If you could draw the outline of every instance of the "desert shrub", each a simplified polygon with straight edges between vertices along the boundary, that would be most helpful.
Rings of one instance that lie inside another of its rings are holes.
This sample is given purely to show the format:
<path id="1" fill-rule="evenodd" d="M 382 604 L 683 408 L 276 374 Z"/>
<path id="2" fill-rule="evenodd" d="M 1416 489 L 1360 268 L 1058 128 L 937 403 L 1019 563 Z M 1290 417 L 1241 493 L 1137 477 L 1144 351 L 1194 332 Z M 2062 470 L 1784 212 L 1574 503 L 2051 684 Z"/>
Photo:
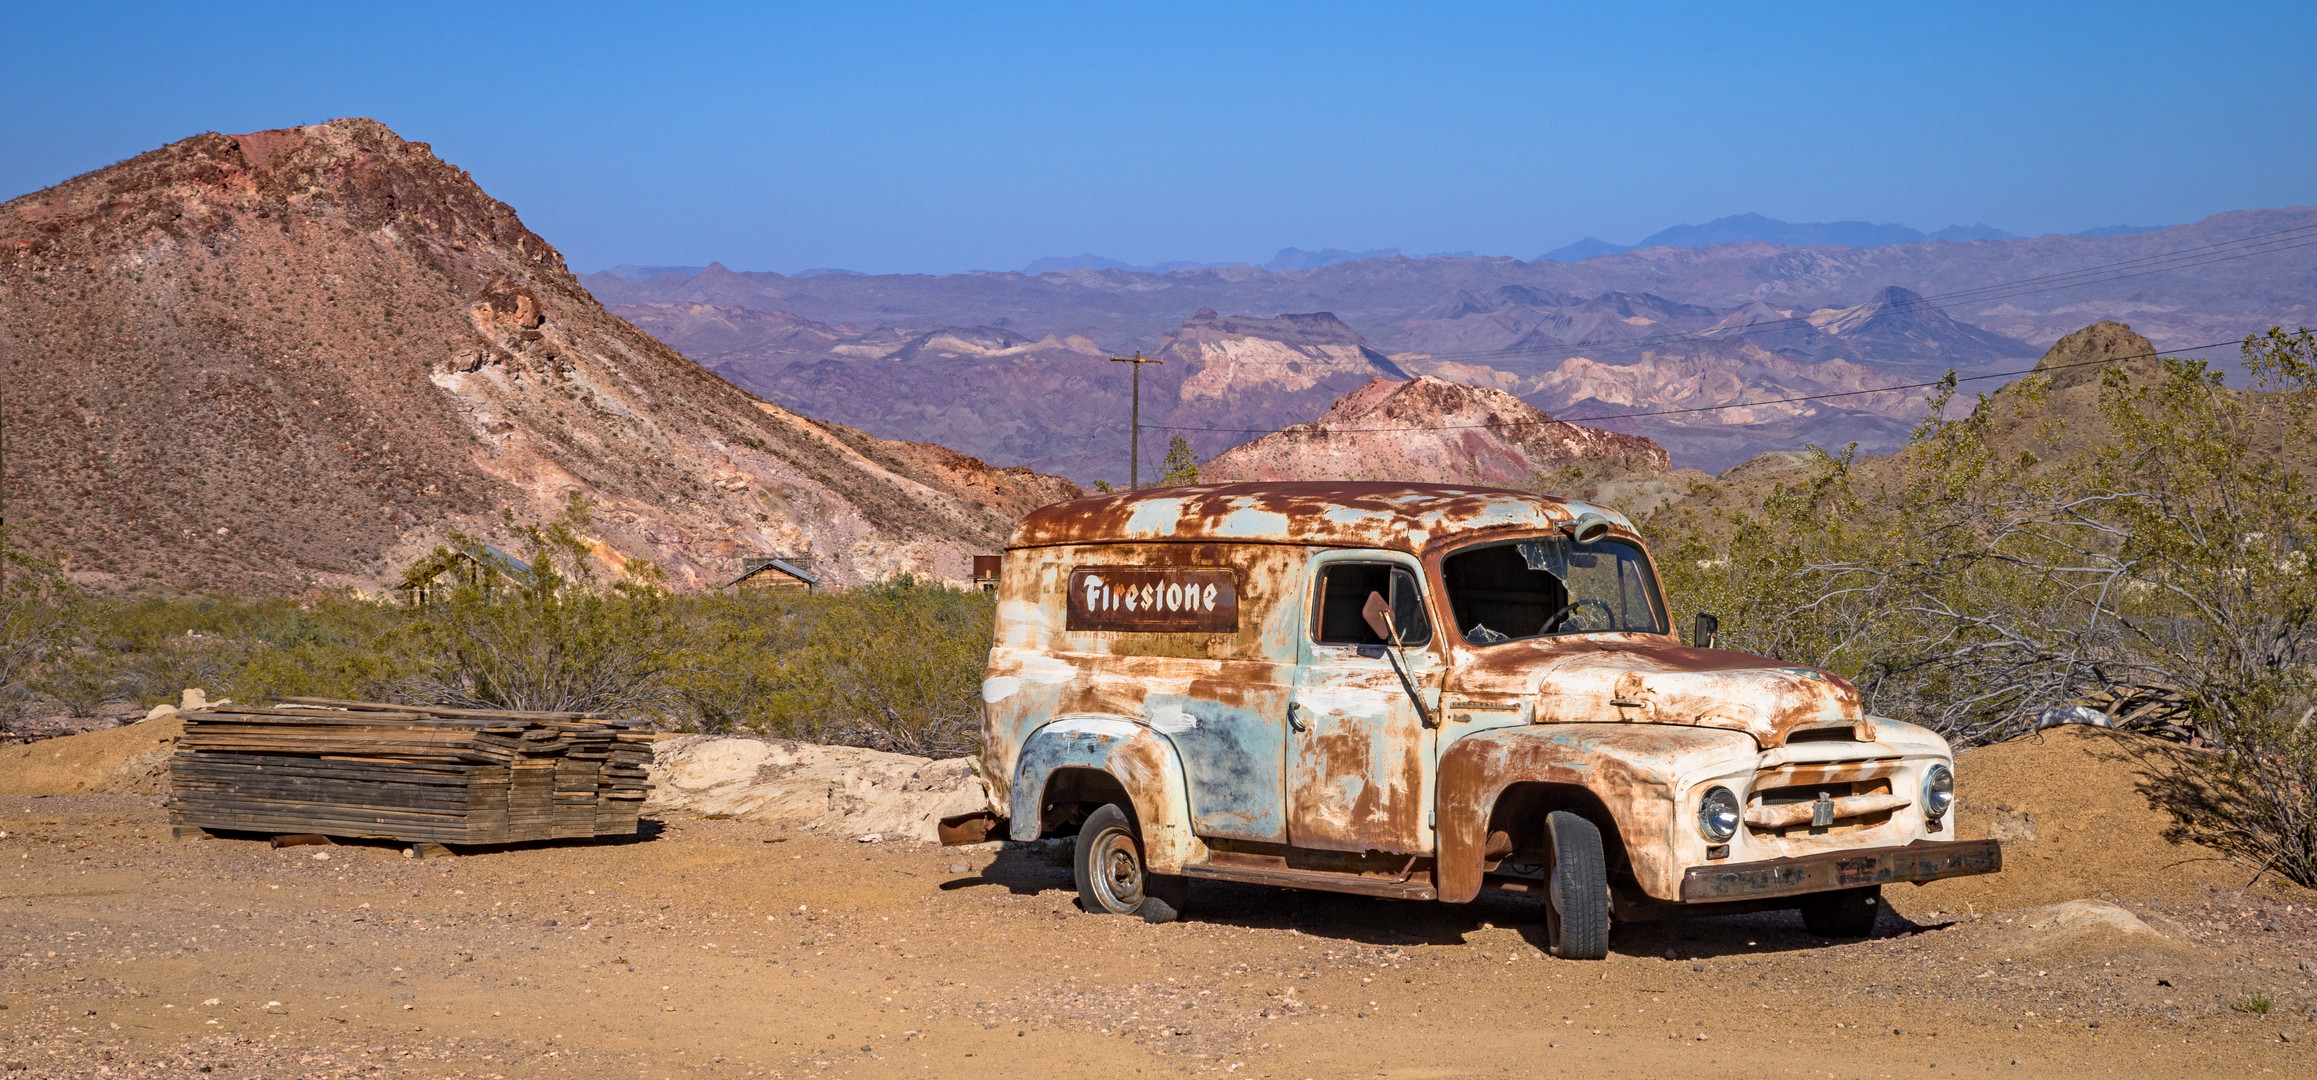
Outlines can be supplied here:
<path id="1" fill-rule="evenodd" d="M 972 752 L 979 746 L 982 710 L 979 692 L 992 636 L 994 600 L 985 593 L 919 585 L 907 579 L 846 594 L 841 604 L 831 605 L 814 628 L 813 647 L 800 660 L 827 681 L 837 720 L 829 733 L 840 742 L 923 756 L 950 756 Z"/>
<path id="2" fill-rule="evenodd" d="M 421 607 L 407 623 L 405 643 L 412 668 L 402 692 L 418 702 L 466 707 L 627 715 L 658 711 L 672 699 L 668 677 L 678 663 L 677 623 L 669 594 L 639 562 L 624 579 L 605 588 L 595 579 L 583 531 L 590 522 L 586 503 L 575 499 L 561 516 L 541 526 L 510 525 L 525 547 L 528 566 L 512 585 L 486 581 L 465 583 Z M 479 540 L 454 534 L 453 542 L 479 560 L 487 557 Z"/>
<path id="3" fill-rule="evenodd" d="M 1965 744 L 2005 737 L 2033 721 L 2033 709 L 2101 688 L 2150 687 L 2181 695 L 2201 735 L 2216 749 L 2197 793 L 2175 792 L 2185 834 L 2245 855 L 2302 884 L 2317 884 L 2317 570 L 2306 547 L 2317 534 L 2317 339 L 2276 330 L 2245 343 L 2250 390 L 2232 391 L 2200 361 L 2166 358 L 2161 380 L 2136 386 L 2114 370 L 2105 376 L 2096 426 L 2051 410 L 2036 379 L 2026 380 L 2002 407 L 2032 425 L 2046 458 L 1997 438 L 1998 409 L 1986 398 L 1964 418 L 1947 420 L 1943 395 L 1904 451 L 1869 467 L 1847 454 L 1821 453 L 1812 476 L 1732 515 L 1674 512 L 1655 521 L 1666 582 L 1680 609 L 1716 611 L 1729 645 L 1825 666 L 1857 681 L 1873 710 L 1926 724 Z"/>
<path id="4" fill-rule="evenodd" d="M 56 564 L 11 547 L 7 527 L 0 524 L 0 734 L 5 734 L 9 723 L 59 650 L 68 648 L 74 628 L 71 591 Z"/>
<path id="5" fill-rule="evenodd" d="M 470 580 L 413 609 L 336 593 L 287 598 L 90 599 L 72 596 L 52 565 L 18 558 L 0 597 L 0 705 L 35 691 L 82 713 L 110 701 L 174 702 L 187 686 L 246 703 L 300 696 L 615 715 L 698 731 L 759 733 L 930 755 L 968 754 L 979 744 L 980 686 L 995 606 L 990 596 L 902 579 L 845 592 L 748 591 L 738 595 L 673 595 L 647 563 L 630 562 L 617 583 L 597 580 L 584 538 L 588 508 L 577 501 L 555 520 L 536 527 L 513 526 L 529 565 L 514 581 Z M 480 541 L 454 535 L 453 548 L 484 557 Z"/>
<path id="6" fill-rule="evenodd" d="M 978 744 L 980 720 L 979 686 L 991 638 L 994 603 L 988 595 L 920 583 L 907 577 L 834 595 L 794 591 L 754 591 L 739 596 L 687 598 L 683 606 L 685 662 L 672 680 L 688 724 L 704 731 L 747 731 L 933 756 L 971 752 Z"/>

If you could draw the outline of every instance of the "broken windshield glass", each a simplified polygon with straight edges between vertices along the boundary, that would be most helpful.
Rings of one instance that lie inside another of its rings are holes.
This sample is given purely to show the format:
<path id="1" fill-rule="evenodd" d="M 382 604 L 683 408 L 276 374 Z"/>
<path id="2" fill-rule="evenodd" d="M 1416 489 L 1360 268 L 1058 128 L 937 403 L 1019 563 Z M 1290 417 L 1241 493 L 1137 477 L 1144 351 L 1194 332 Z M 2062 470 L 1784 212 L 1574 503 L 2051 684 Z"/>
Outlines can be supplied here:
<path id="1" fill-rule="evenodd" d="M 1533 637 L 1609 632 L 1664 633 L 1665 621 L 1651 568 L 1641 550 L 1628 542 L 1612 539 L 1580 544 L 1557 535 L 1469 549 L 1450 555 L 1441 563 L 1448 599 L 1459 630 L 1470 644 L 1487 645 Z"/>

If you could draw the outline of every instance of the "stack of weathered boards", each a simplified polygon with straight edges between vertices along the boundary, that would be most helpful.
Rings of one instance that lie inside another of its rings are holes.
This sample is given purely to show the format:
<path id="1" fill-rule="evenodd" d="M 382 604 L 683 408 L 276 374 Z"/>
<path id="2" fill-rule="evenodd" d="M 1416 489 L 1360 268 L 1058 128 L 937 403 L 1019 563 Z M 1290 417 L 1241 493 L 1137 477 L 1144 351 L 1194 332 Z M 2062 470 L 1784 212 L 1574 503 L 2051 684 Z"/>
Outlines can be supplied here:
<path id="1" fill-rule="evenodd" d="M 483 711 L 292 697 L 265 708 L 224 707 L 181 713 L 186 728 L 170 765 L 172 822 L 213 830 L 300 833 L 452 844 L 497 844 L 560 838 L 633 835 L 650 786 L 645 776 L 653 736 L 637 725 L 567 713 Z"/>

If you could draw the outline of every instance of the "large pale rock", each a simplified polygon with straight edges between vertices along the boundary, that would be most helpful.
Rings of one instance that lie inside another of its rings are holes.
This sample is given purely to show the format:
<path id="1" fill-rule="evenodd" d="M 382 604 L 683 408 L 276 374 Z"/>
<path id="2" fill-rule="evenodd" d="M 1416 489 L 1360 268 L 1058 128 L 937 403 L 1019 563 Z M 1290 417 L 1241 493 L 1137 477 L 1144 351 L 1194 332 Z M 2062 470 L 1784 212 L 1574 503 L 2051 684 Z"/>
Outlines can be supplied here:
<path id="1" fill-rule="evenodd" d="M 2080 899 L 2031 909 L 2021 918 L 2020 929 L 2031 944 L 2038 946 L 2052 945 L 2103 932 L 2127 937 L 2143 935 L 2159 939 L 2165 937 L 2132 912 L 2112 903 L 2096 900 Z"/>
<path id="2" fill-rule="evenodd" d="M 651 778 L 654 787 L 647 810 L 676 810 L 792 825 L 839 835 L 936 841 L 939 818 L 986 809 L 987 794 L 970 758 L 934 759 L 856 748 L 756 737 L 691 736 L 657 743 Z"/>

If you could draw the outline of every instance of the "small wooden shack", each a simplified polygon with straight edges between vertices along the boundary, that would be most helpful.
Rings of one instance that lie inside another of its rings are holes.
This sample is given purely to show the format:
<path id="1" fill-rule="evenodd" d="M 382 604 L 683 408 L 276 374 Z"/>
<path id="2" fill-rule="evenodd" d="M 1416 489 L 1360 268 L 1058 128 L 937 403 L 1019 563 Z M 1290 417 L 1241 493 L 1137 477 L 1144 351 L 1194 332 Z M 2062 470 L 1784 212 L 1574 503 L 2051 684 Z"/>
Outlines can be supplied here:
<path id="1" fill-rule="evenodd" d="M 485 544 L 478 553 L 462 549 L 440 548 L 405 571 L 396 592 L 407 605 L 417 607 L 445 596 L 451 591 L 463 587 L 479 587 L 487 591 L 496 587 L 515 584 L 530 573 L 531 565 L 492 545 Z"/>
<path id="2" fill-rule="evenodd" d="M 993 593 L 997 591 L 1002 565 L 1002 556 L 998 555 L 973 555 L 972 569 L 974 585 L 982 591 Z"/>
<path id="3" fill-rule="evenodd" d="M 809 591 L 820 585 L 820 580 L 811 570 L 811 558 L 807 556 L 782 556 L 769 558 L 750 558 L 742 560 L 740 575 L 723 587 L 737 589 L 770 589 L 801 588 Z"/>

